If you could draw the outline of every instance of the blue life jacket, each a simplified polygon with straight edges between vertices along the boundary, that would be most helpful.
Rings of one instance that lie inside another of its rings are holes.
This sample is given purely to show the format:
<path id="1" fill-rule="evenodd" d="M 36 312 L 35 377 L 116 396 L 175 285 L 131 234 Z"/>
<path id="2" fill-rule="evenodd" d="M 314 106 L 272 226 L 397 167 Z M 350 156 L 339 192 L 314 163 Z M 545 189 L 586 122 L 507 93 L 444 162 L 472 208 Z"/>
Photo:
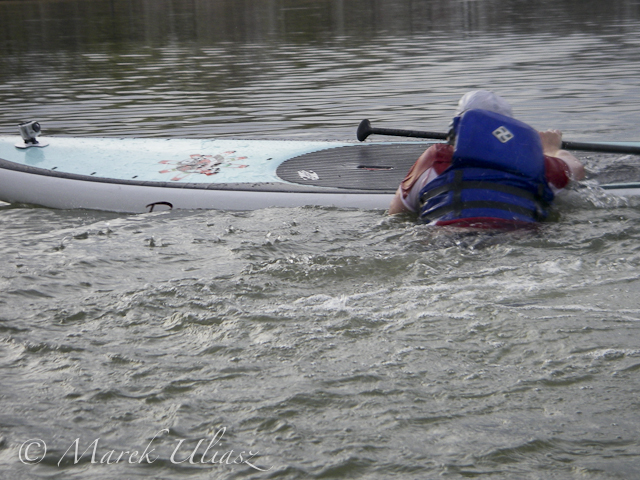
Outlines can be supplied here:
<path id="1" fill-rule="evenodd" d="M 529 223 L 545 219 L 548 214 L 547 209 L 554 196 L 545 178 L 544 154 L 538 132 L 526 124 L 515 119 L 485 110 L 469 110 L 453 122 L 456 139 L 452 163 L 443 173 L 424 187 L 420 193 L 420 218 L 427 222 L 439 222 L 461 219 L 487 218 Z"/>

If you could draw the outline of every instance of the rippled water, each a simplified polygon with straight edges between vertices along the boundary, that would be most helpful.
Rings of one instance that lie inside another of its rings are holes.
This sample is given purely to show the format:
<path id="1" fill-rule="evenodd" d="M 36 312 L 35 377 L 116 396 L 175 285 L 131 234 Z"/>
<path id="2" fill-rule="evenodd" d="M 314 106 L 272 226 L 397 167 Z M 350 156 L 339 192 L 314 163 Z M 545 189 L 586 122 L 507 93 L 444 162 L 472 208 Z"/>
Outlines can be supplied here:
<path id="1" fill-rule="evenodd" d="M 274 7 L 269 15 L 254 5 L 248 12 L 277 18 L 273 31 L 262 32 L 250 19 L 238 31 L 248 30 L 240 41 L 233 33 L 215 32 L 221 22 L 216 12 L 204 13 L 202 22 L 209 30 L 188 24 L 158 39 L 159 18 L 147 19 L 152 25 L 129 26 L 132 39 L 115 41 L 99 29 L 92 39 L 86 28 L 104 19 L 94 11 L 87 22 L 67 25 L 61 12 L 51 8 L 46 18 L 32 17 L 26 24 L 30 38 L 9 40 L 4 43 L 0 76 L 0 134 L 15 133 L 15 124 L 26 118 L 38 118 L 49 134 L 116 136 L 165 136 L 188 137 L 221 136 L 352 139 L 359 120 L 367 117 L 387 125 L 441 131 L 447 127 L 454 106 L 462 92 L 475 88 L 492 88 L 510 99 L 519 117 L 541 129 L 560 128 L 574 139 L 640 139 L 637 115 L 640 105 L 640 62 L 640 6 L 625 1 L 626 9 L 604 9 L 578 21 L 582 2 L 558 2 L 554 9 L 546 2 L 527 17 L 514 15 L 507 24 L 492 16 L 504 11 L 499 2 L 451 2 L 450 6 L 415 19 L 397 8 L 413 2 L 379 2 L 397 15 L 397 25 L 380 19 L 364 32 L 356 27 L 370 11 L 367 1 L 355 12 L 345 11 L 342 30 L 338 20 L 326 21 L 325 30 L 307 36 L 297 31 L 306 28 L 315 10 L 310 2 L 299 1 L 299 11 Z M 71 31 L 66 41 L 50 35 L 54 26 Z M 64 5 L 102 5 L 110 2 L 55 2 Z M 139 21 L 128 16 L 121 0 L 121 23 Z M 17 13 L 26 10 L 18 7 L 3 16 L 8 24 Z M 535 18 L 544 9 L 554 21 Z M 189 17 L 166 13 L 177 21 Z M 480 3 L 481 10 L 463 12 Z M 302 18 L 285 16 L 293 11 Z"/>
<path id="2" fill-rule="evenodd" d="M 262 209 L 251 212 L 191 211 L 132 215 L 0 206 L 0 479 L 212 478 L 640 478 L 639 368 L 640 203 L 609 197 L 589 181 L 560 197 L 553 220 L 537 230 L 496 235 L 427 229 L 407 217 L 388 218 L 384 212 L 325 208 Z M 540 128 L 559 127 L 575 140 L 639 140 L 640 7 L 633 0 L 585 9 L 585 2 L 535 2 L 507 8 L 495 2 L 326 1 L 322 2 L 147 2 L 139 1 L 0 2 L 0 134 L 14 133 L 17 121 L 38 118 L 47 133 L 62 135 L 352 139 L 359 120 L 369 117 L 376 125 L 444 131 L 457 98 L 469 88 L 491 86 L 511 100 L 518 116 Z M 625 180 L 640 164 L 636 156 L 582 155 L 591 177 Z"/>

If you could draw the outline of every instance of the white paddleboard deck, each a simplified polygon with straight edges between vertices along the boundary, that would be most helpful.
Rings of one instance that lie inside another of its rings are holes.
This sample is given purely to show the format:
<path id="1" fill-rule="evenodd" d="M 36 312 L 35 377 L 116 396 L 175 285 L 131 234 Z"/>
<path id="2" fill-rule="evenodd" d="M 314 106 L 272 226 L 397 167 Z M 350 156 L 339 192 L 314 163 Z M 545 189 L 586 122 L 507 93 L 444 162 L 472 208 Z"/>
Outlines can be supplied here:
<path id="1" fill-rule="evenodd" d="M 291 207 L 309 205 L 373 209 L 387 209 L 395 191 L 411 166 L 429 144 L 422 142 L 360 143 L 215 139 L 211 140 L 83 138 L 49 137 L 38 140 L 47 147 L 16 148 L 21 141 L 21 137 L 0 137 L 0 200 L 11 203 L 31 204 L 63 209 L 91 209 L 120 212 L 137 213 L 170 209 L 198 209 L 251 210 L 272 206 Z M 631 183 L 608 190 L 626 195 L 640 195 L 640 184 Z"/>

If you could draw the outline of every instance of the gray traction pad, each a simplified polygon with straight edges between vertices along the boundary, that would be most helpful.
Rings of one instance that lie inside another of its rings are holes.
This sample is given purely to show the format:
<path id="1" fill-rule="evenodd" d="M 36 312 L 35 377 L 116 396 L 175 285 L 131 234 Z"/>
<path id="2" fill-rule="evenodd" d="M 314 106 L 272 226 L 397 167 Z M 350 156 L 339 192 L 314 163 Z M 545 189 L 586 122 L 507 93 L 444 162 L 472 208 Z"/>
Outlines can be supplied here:
<path id="1" fill-rule="evenodd" d="M 365 144 L 334 148 L 306 154 L 286 160 L 277 168 L 277 175 L 283 180 L 297 184 L 346 189 L 371 190 L 382 193 L 391 193 L 395 191 L 413 164 L 430 144 L 416 142 L 416 145 L 398 144 Z"/>

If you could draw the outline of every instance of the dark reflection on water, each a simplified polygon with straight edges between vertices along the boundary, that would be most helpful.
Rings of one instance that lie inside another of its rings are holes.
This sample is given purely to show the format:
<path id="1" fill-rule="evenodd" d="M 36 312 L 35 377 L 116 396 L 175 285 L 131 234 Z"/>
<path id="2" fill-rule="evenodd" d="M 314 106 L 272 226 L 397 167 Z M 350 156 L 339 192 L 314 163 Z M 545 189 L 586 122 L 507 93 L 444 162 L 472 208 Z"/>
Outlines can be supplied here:
<path id="1" fill-rule="evenodd" d="M 326 41 L 338 36 L 356 37 L 356 41 L 379 35 L 407 36 L 437 33 L 454 36 L 475 32 L 490 33 L 559 33 L 602 33 L 640 16 L 640 5 L 634 1 L 601 2 L 580 0 L 551 2 L 542 0 L 506 2 L 502 1 L 442 0 L 219 0 L 92 0 L 58 1 L 6 1 L 0 3 L 3 53 L 13 54 L 40 50 L 45 51 L 72 50 L 106 42 L 111 43 L 115 50 L 129 42 L 164 44 L 173 41 L 194 41 L 206 44 L 221 42 L 262 42 L 266 41 L 293 42 Z"/>
<path id="2" fill-rule="evenodd" d="M 356 124 L 364 117 L 392 126 L 440 131 L 446 128 L 455 102 L 467 89 L 491 88 L 511 99 L 517 116 L 539 128 L 559 127 L 575 140 L 640 140 L 637 112 L 640 108 L 640 5 L 632 0 L 609 3 L 576 1 L 538 2 L 376 0 L 316 0 L 215 1 L 87 0 L 77 1 L 0 2 L 0 134 L 14 134 L 18 122 L 35 117 L 42 122 L 47 134 L 194 137 L 226 136 L 353 139 Z"/>

